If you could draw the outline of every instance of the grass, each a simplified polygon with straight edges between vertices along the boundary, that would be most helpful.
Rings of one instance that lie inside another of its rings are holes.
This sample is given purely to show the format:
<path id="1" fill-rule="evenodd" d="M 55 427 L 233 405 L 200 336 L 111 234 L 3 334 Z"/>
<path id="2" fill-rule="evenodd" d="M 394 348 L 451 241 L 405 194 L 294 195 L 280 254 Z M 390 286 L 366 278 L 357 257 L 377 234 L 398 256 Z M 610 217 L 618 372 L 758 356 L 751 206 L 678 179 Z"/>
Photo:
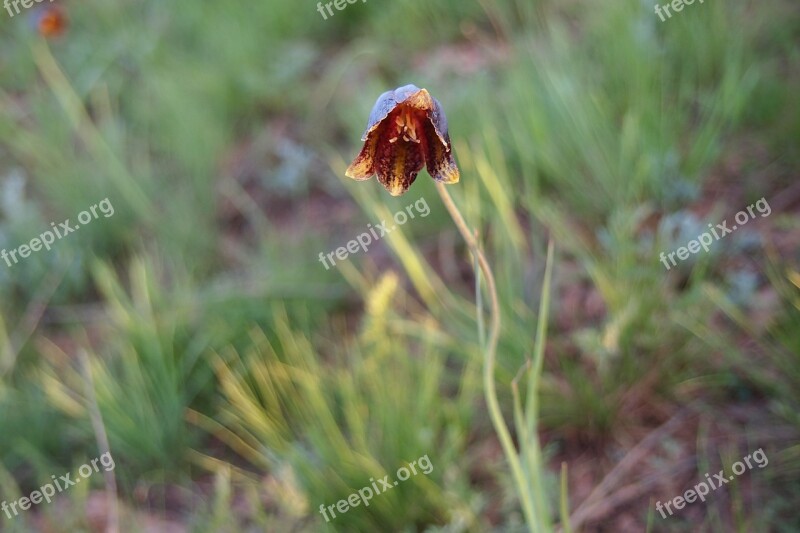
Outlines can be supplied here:
<path id="1" fill-rule="evenodd" d="M 357 2 L 324 21 L 312 4 L 232 1 L 215 7 L 189 2 L 90 2 L 64 6 L 71 26 L 58 40 L 42 41 L 21 16 L 3 20 L 0 41 L 0 248 L 12 249 L 107 197 L 116 212 L 7 269 L 0 261 L 0 436 L 0 502 L 29 494 L 53 473 L 70 471 L 99 454 L 78 356 L 89 355 L 98 405 L 117 465 L 123 530 L 140 530 L 152 519 L 198 531 L 549 531 L 572 520 L 574 531 L 633 527 L 673 531 L 763 528 L 790 532 L 798 466 L 798 203 L 795 183 L 798 137 L 796 56 L 797 10 L 787 1 L 695 4 L 663 24 L 646 3 L 433 1 Z M 375 182 L 353 182 L 343 177 L 374 100 L 382 91 L 408 83 L 427 88 L 444 104 L 463 180 L 449 189 L 493 268 L 502 323 L 493 378 L 520 469 L 504 454 L 484 405 L 481 369 L 489 322 L 478 270 L 424 172 L 404 198 L 389 198 Z M 651 507 L 761 446 L 771 462 L 708 502 L 665 522 Z M 2 526 L 3 530 L 89 529 L 105 519 L 86 512 L 104 486 L 100 477 Z M 763 195 L 776 211 L 668 273 L 657 257 Z M 327 271 L 316 258 L 423 197 L 431 211 Z M 434 468 L 327 522 L 318 511 L 427 453 Z"/>

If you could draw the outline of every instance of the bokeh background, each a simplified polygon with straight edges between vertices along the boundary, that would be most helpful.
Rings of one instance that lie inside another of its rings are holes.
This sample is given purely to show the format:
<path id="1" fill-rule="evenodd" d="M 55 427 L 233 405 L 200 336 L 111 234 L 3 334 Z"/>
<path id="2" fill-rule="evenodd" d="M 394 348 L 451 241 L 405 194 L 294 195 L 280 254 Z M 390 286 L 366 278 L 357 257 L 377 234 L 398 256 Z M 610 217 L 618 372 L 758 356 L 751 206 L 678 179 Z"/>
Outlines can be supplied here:
<path id="1" fill-rule="evenodd" d="M 524 370 L 533 349 L 548 241 L 556 246 L 538 429 L 547 468 L 538 475 L 556 528 L 562 502 L 576 531 L 800 531 L 800 110 L 800 9 L 792 0 L 695 2 L 661 23 L 651 2 L 567 0 L 367 0 L 323 18 L 312 1 L 56 0 L 12 16 L 0 11 L 0 248 L 13 249 L 107 197 L 116 210 L 12 267 L 0 262 L 0 499 L 12 501 L 99 455 L 99 418 L 115 460 L 116 497 L 102 474 L 11 520 L 0 514 L 0 531 L 104 531 L 117 501 L 120 531 L 404 531 L 526 531 L 516 490 L 487 413 L 481 383 L 482 355 L 472 260 L 424 171 L 405 197 L 391 198 L 376 181 L 355 182 L 343 177 L 378 94 L 410 82 L 426 88 L 444 104 L 462 179 L 449 189 L 482 242 L 498 281 L 503 317 L 496 381 L 507 421 L 513 412 L 512 379 Z M 665 520 L 653 508 L 761 447 L 769 461 Z M 422 197 L 432 211 L 327 271 L 317 259 Z M 764 197 L 772 211 L 668 271 L 658 259 Z M 426 453 L 435 468 L 326 523 L 319 511 Z M 59 6 L 68 23 L 60 35 L 41 36 L 41 10 Z"/>

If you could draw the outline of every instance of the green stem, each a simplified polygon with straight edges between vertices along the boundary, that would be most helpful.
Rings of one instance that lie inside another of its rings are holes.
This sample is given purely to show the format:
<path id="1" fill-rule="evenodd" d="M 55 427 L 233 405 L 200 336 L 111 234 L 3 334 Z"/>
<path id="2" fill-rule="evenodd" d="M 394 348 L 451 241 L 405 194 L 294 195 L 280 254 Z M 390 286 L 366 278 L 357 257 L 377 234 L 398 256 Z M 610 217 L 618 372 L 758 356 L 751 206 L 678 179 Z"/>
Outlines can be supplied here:
<path id="1" fill-rule="evenodd" d="M 483 373 L 485 398 L 492 422 L 510 466 L 514 480 L 520 491 L 520 499 L 525 517 L 531 531 L 536 531 L 534 507 L 530 492 L 530 487 L 526 480 L 518 454 L 501 411 L 495 385 L 494 377 L 496 361 L 496 351 L 501 325 L 499 302 L 493 272 L 459 210 L 448 193 L 444 184 L 436 181 L 436 188 L 443 202 L 460 233 L 476 259 L 485 279 L 491 306 L 491 320 L 488 340 L 485 353 Z"/>

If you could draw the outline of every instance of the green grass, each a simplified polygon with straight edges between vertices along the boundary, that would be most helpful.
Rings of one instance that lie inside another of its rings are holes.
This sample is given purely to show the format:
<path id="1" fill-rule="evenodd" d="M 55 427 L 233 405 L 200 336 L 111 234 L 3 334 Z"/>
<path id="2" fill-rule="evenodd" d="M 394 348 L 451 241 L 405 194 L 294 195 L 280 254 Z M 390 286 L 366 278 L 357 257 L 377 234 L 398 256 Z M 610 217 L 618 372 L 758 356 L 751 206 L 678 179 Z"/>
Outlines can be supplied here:
<path id="1" fill-rule="evenodd" d="M 797 378 L 797 263 L 790 244 L 797 234 L 796 203 L 760 222 L 769 230 L 761 242 L 743 233 L 715 244 L 718 250 L 666 272 L 658 257 L 761 195 L 777 203 L 796 177 L 798 134 L 797 11 L 788 1 L 696 3 L 662 24 L 649 4 L 627 0 L 610 5 L 581 2 L 367 0 L 323 20 L 312 3 L 99 2 L 64 5 L 71 23 L 65 36 L 45 44 L 21 16 L 0 21 L 0 248 L 12 249 L 108 196 L 116 211 L 9 269 L 0 260 L 0 436 L 0 500 L 24 496 L 49 477 L 99 455 L 77 356 L 84 351 L 91 358 L 98 404 L 115 458 L 126 527 L 139 529 L 147 513 L 171 517 L 197 531 L 424 531 L 525 531 L 521 497 L 488 418 L 480 381 L 485 295 L 476 289 L 474 265 L 424 172 L 404 198 L 391 199 L 376 182 L 352 182 L 343 177 L 376 96 L 390 88 L 414 82 L 443 101 L 463 179 L 449 190 L 484 248 L 496 276 L 503 323 L 495 375 L 502 412 L 510 423 L 545 532 L 578 508 L 586 493 L 586 471 L 596 485 L 642 437 L 685 405 L 702 405 L 703 416 L 724 419 L 732 403 L 752 413 L 729 439 L 767 449 L 771 466 L 714 505 L 706 519 L 689 513 L 665 527 L 678 530 L 756 525 L 788 531 L 798 461 Z M 328 271 L 316 259 L 422 197 L 432 211 Z M 330 505 L 426 453 L 435 467 L 326 525 L 317 507 Z M 90 527 L 82 507 L 93 492 L 83 488 L 64 497 L 68 513 L 45 507 L 4 528 Z M 718 444 L 726 433 L 713 426 L 701 455 L 690 427 L 673 446 L 696 453 L 700 465 L 737 454 Z M 536 346 L 548 241 L 555 243 L 547 345 Z M 664 482 L 630 504 L 630 518 L 645 527 L 648 496 L 670 498 L 669 478 Z M 516 389 L 531 358 L 543 364 L 537 387 Z M 673 451 L 668 446 L 648 454 L 647 465 L 660 465 Z M 610 514 L 583 527 L 621 528 Z M 559 491 L 559 462 L 567 461 L 569 482 Z M 773 439 L 762 423 L 778 424 L 786 438 Z M 535 404 L 533 427 L 518 408 Z"/>

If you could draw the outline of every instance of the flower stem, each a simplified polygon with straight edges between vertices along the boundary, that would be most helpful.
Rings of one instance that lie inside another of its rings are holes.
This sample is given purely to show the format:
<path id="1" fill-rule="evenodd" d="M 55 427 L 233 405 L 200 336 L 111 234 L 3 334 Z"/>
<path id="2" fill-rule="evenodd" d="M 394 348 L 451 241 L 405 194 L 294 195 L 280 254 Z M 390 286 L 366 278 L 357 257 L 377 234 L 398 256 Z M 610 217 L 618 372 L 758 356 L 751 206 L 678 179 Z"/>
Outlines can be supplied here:
<path id="1" fill-rule="evenodd" d="M 501 318 L 498 297 L 493 273 L 489 264 L 459 210 L 448 193 L 444 184 L 436 182 L 437 191 L 455 224 L 476 260 L 485 279 L 491 306 L 491 318 L 489 336 L 485 351 L 483 371 L 485 398 L 492 422 L 510 466 L 514 480 L 520 491 L 520 499 L 525 517 L 531 531 L 536 531 L 534 507 L 529 485 L 524 474 L 520 459 L 501 411 L 495 385 L 494 377 L 496 362 L 496 352 L 501 326 Z"/>

